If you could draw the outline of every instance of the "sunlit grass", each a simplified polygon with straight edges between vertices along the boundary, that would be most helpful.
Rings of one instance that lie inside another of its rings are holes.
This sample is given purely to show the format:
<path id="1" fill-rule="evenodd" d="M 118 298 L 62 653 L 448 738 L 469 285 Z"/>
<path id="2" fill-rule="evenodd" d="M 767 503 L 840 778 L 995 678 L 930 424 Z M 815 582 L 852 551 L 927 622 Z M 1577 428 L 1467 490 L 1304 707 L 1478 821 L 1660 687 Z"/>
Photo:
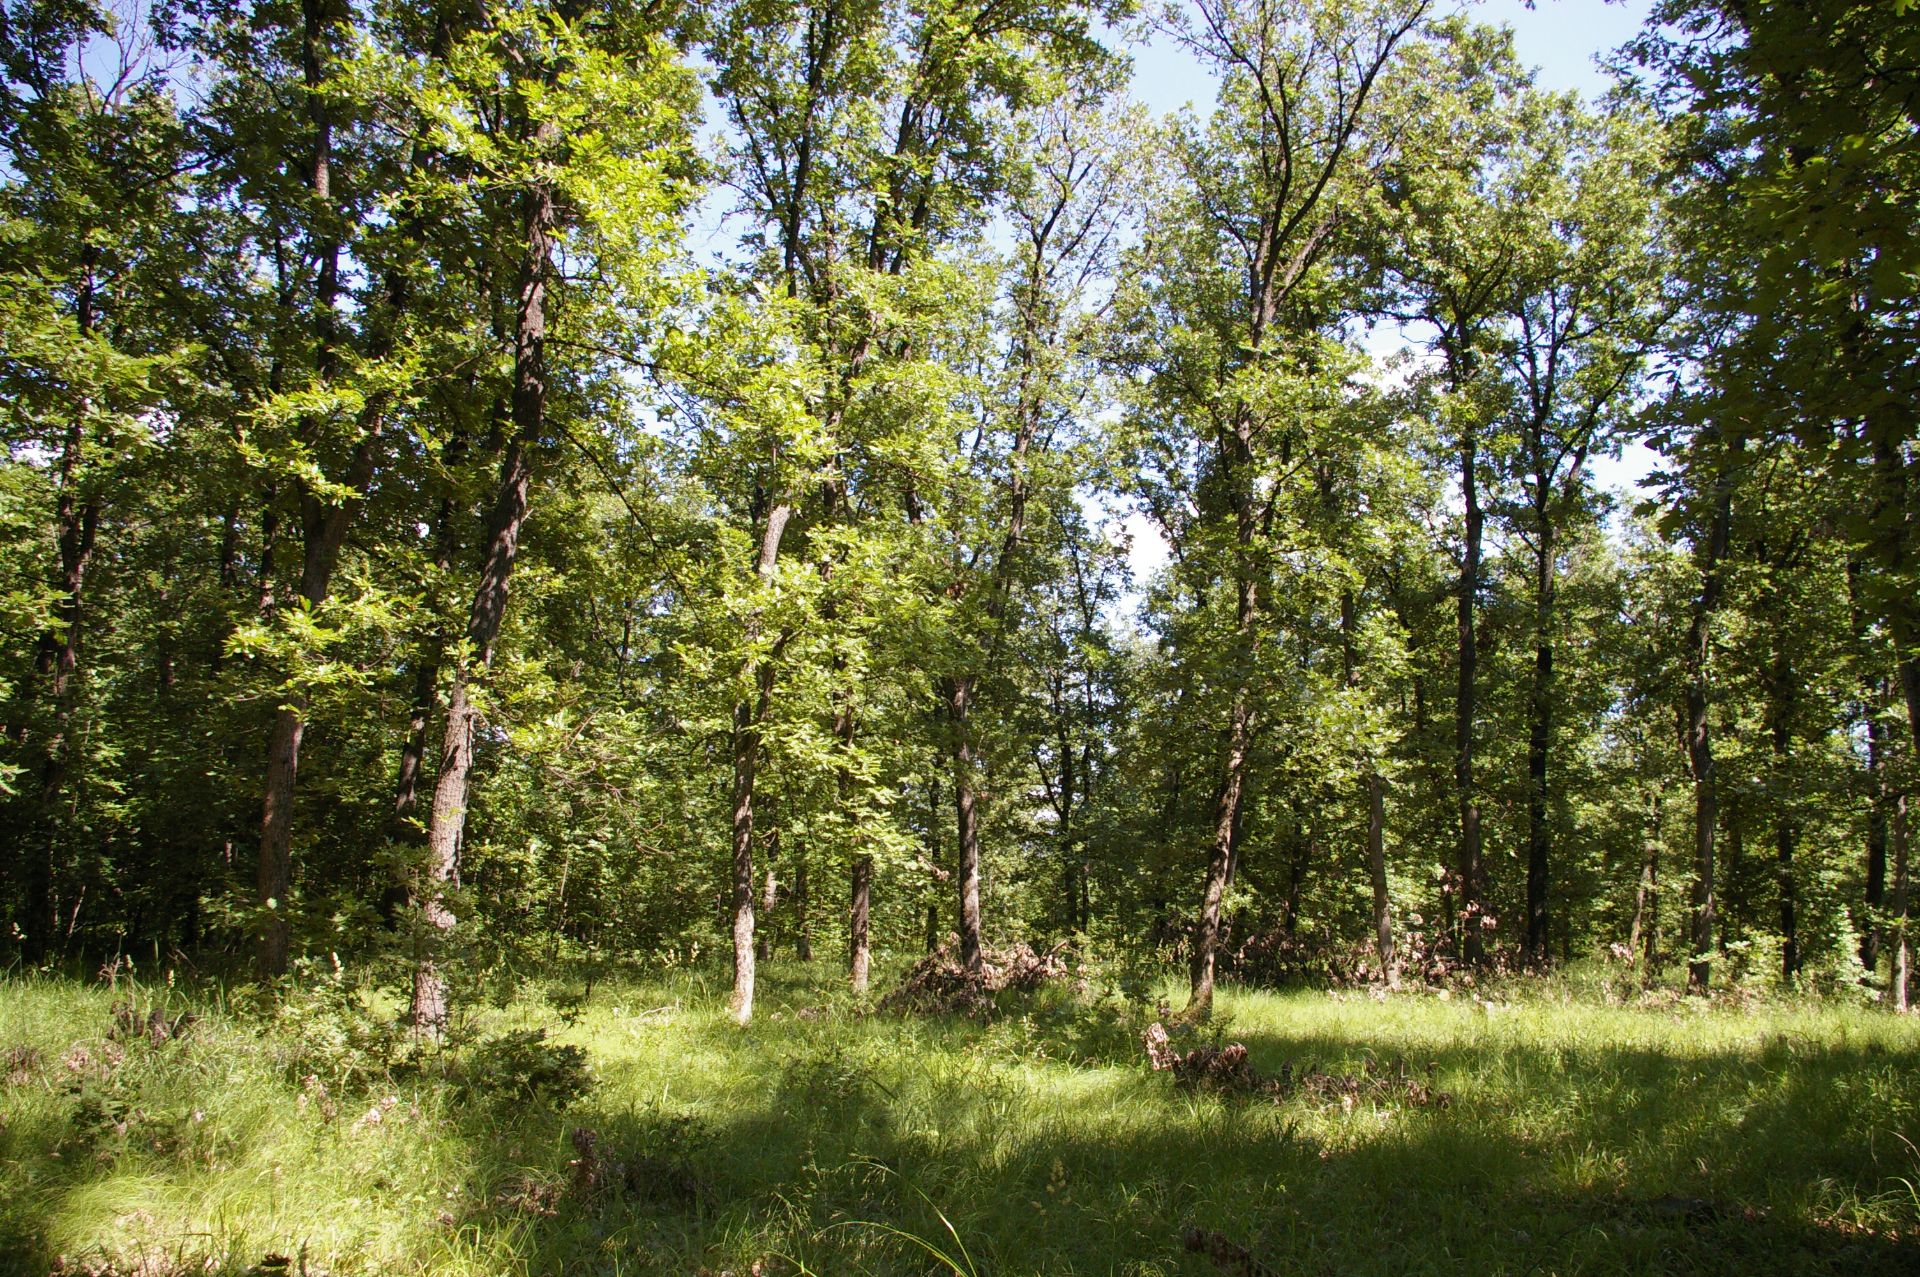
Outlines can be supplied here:
<path id="1" fill-rule="evenodd" d="M 0 1094 L 0 1271 L 238 1272 L 276 1255 L 324 1273 L 772 1273 L 1195 1274 L 1218 1271 L 1182 1245 L 1183 1229 L 1219 1232 L 1278 1273 L 1920 1272 L 1920 1022 L 1838 1005 L 1618 1005 L 1555 983 L 1474 996 L 1225 992 L 1211 1034 L 1247 1043 L 1258 1070 L 1410 1067 L 1448 1102 L 1266 1100 L 1191 1092 L 1144 1067 L 1137 1010 L 1049 995 L 991 1024 L 858 1014 L 827 971 L 775 970 L 752 1028 L 732 1026 L 717 988 L 694 974 L 600 985 L 577 1007 L 578 986 L 526 984 L 506 1006 L 476 1012 L 477 1033 L 538 1026 L 587 1050 L 595 1085 L 562 1113 L 537 1096 L 472 1094 L 429 1058 L 357 1078 L 349 1054 L 329 1053 L 324 1009 L 266 1030 L 207 991 L 117 990 L 48 978 L 0 983 L 0 1048 L 22 1060 Z M 113 1041 L 112 1003 L 130 997 L 203 1014 L 180 1042 Z M 591 1127 L 620 1181 L 583 1188 L 571 1167 L 573 1126 Z"/>

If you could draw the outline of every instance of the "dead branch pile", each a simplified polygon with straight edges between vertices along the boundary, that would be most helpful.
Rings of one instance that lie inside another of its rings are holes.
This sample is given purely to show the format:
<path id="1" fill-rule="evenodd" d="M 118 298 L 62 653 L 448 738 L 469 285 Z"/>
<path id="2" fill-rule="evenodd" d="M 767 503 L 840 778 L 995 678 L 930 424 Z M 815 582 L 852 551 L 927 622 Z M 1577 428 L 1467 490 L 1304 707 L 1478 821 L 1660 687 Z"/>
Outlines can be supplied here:
<path id="1" fill-rule="evenodd" d="M 9 1086 L 22 1085 L 33 1078 L 42 1066 L 42 1053 L 32 1046 L 18 1045 L 0 1051 L 0 1074 L 4 1074 L 5 1084 Z"/>
<path id="2" fill-rule="evenodd" d="M 1236 1043 L 1221 1047 L 1202 1045 L 1183 1052 L 1173 1047 L 1169 1034 L 1163 1024 L 1155 1022 L 1147 1030 L 1144 1037 L 1146 1053 L 1154 1070 L 1171 1072 L 1177 1082 L 1189 1085 L 1202 1085 L 1231 1090 L 1257 1090 L 1265 1082 L 1251 1067 L 1246 1046 Z"/>
<path id="3" fill-rule="evenodd" d="M 1204 1255 L 1216 1268 L 1235 1277 L 1275 1277 L 1274 1270 L 1261 1262 L 1249 1248 L 1234 1242 L 1218 1231 L 1189 1228 L 1182 1233 L 1183 1246 L 1188 1252 Z"/>
<path id="4" fill-rule="evenodd" d="M 1030 992 L 1053 980 L 1066 978 L 1070 971 L 1061 955 L 1065 941 L 1042 953 L 1022 941 L 1001 950 L 984 950 L 979 970 L 971 971 L 960 961 L 952 946 L 944 944 L 914 965 L 879 1004 L 882 1009 L 923 1013 L 953 1013 L 987 1019 L 995 1008 L 995 995 L 1003 991 Z"/>
<path id="5" fill-rule="evenodd" d="M 1166 1026 L 1156 1021 L 1144 1034 L 1145 1050 L 1153 1070 L 1170 1072 L 1181 1085 L 1267 1097 L 1277 1102 L 1296 1097 L 1350 1107 L 1360 1101 L 1448 1107 L 1452 1097 L 1432 1087 L 1430 1065 L 1426 1076 L 1419 1075 L 1403 1061 L 1395 1060 L 1382 1065 L 1366 1064 L 1359 1073 L 1329 1073 L 1312 1064 L 1298 1071 L 1291 1061 L 1283 1064 L 1278 1075 L 1262 1074 L 1253 1068 L 1245 1045 L 1237 1043 L 1220 1046 L 1202 1045 L 1183 1051 L 1174 1046 Z"/>
<path id="6" fill-rule="evenodd" d="M 143 1036 L 156 1045 L 183 1036 L 200 1018 L 189 1012 L 170 1018 L 159 1006 L 144 1011 L 128 1002 L 115 1002 L 111 1008 L 115 1023 L 109 1037 L 123 1041 Z"/>
<path id="7" fill-rule="evenodd" d="M 712 1197 L 712 1188 L 678 1158 L 657 1156 L 637 1150 L 625 1150 L 616 1158 L 603 1149 L 599 1133 L 589 1127 L 574 1127 L 569 1137 L 578 1156 L 570 1162 L 574 1189 L 581 1197 L 623 1196 L 689 1210 Z"/>

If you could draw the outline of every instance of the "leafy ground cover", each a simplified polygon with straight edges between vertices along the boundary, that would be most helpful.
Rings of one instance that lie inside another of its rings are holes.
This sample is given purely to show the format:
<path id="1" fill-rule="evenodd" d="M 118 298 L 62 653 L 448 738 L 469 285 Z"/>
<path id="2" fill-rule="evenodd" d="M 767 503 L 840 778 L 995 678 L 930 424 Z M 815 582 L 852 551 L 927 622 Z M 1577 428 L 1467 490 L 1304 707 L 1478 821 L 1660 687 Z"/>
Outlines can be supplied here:
<path id="1" fill-rule="evenodd" d="M 1225 991 L 1214 1023 L 1185 1047 L 1244 1043 L 1257 1088 L 1213 1084 L 1150 1068 L 1140 1037 L 1153 1015 L 1137 1003 L 1059 987 L 1004 1003 L 992 1020 L 867 1012 L 847 1000 L 826 968 L 769 972 L 759 1020 L 743 1031 L 724 1015 L 724 981 L 693 972 L 580 986 L 522 982 L 474 1015 L 461 1044 L 427 1052 L 390 1031 L 391 1009 L 324 978 L 273 1009 L 218 989 L 38 977 L 0 981 L 0 1273 L 621 1274 L 892 1274 L 1695 1273 L 1920 1271 L 1920 1023 L 1848 1005 L 1700 1001 L 1554 981 L 1452 995 Z"/>

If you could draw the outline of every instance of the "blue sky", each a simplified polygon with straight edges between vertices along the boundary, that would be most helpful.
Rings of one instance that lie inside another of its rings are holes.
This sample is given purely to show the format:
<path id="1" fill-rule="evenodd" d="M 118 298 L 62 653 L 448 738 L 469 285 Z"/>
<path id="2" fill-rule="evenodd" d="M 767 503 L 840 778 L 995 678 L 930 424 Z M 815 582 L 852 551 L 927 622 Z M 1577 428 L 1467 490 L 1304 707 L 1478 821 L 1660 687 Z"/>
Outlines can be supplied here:
<path id="1" fill-rule="evenodd" d="M 1595 57 L 1615 49 L 1636 34 L 1651 6 L 1650 0 L 1540 0 L 1531 8 L 1520 0 L 1487 0 L 1457 6 L 1482 21 L 1511 26 L 1522 61 L 1535 69 L 1541 84 L 1554 89 L 1575 89 L 1591 97 L 1604 92 L 1610 81 L 1595 63 Z M 1135 68 L 1132 95 L 1155 112 L 1164 113 L 1191 104 L 1202 114 L 1212 101 L 1215 81 L 1190 55 L 1163 34 L 1134 49 Z"/>

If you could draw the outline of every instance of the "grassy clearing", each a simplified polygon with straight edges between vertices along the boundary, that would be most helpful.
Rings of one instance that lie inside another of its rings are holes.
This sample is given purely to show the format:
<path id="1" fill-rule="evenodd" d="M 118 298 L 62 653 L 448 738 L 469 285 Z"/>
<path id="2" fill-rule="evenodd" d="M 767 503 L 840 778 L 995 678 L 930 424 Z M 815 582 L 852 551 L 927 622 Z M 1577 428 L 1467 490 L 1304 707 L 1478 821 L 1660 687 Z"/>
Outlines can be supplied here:
<path id="1" fill-rule="evenodd" d="M 588 1053 L 593 1086 L 560 1112 L 566 1061 L 535 1045 L 419 1057 L 365 1050 L 381 1016 L 311 997 L 269 1022 L 227 1008 L 217 993 L 138 988 L 133 999 L 202 1015 L 179 1041 L 111 1037 L 115 991 L 55 978 L 0 982 L 0 1273 L 117 1272 L 505 1273 L 1122 1274 L 1216 1274 L 1213 1261 L 1182 1246 L 1183 1229 L 1217 1232 L 1277 1274 L 1920 1272 L 1920 1022 L 1838 1006 L 1620 1006 L 1555 985 L 1514 986 L 1512 1000 L 1227 991 L 1214 1033 L 1249 1045 L 1255 1067 L 1359 1071 L 1402 1061 L 1450 1097 L 1445 1106 L 1298 1096 L 1279 1103 L 1191 1092 L 1144 1067 L 1137 1010 L 1050 995 L 990 1024 L 856 1014 L 827 971 L 785 970 L 763 979 L 762 1018 L 742 1032 L 698 975 L 599 986 L 583 1007 L 533 985 L 479 1017 L 485 1035 L 542 1027 Z M 574 1127 L 597 1136 L 583 1171 Z"/>

